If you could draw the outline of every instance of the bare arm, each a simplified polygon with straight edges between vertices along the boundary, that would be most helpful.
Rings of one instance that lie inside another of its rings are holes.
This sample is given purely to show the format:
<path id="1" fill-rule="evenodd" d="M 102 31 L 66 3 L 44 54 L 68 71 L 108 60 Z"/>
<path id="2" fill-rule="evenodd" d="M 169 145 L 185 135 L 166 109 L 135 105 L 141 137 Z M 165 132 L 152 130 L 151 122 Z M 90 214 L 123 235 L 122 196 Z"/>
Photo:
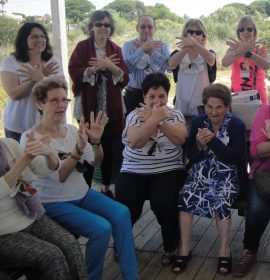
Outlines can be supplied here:
<path id="1" fill-rule="evenodd" d="M 159 124 L 159 129 L 163 132 L 172 143 L 178 146 L 183 145 L 186 141 L 188 134 L 188 132 L 185 124 L 181 122 L 179 122 L 173 125 L 165 121 L 160 125 Z"/>
<path id="2" fill-rule="evenodd" d="M 19 81 L 18 74 L 10 72 L 3 71 L 2 73 L 1 71 L 1 79 L 3 86 L 9 97 L 13 100 L 18 100 L 28 95 L 31 91 L 35 83 L 35 81 L 27 81 L 23 83 L 20 84 Z"/>

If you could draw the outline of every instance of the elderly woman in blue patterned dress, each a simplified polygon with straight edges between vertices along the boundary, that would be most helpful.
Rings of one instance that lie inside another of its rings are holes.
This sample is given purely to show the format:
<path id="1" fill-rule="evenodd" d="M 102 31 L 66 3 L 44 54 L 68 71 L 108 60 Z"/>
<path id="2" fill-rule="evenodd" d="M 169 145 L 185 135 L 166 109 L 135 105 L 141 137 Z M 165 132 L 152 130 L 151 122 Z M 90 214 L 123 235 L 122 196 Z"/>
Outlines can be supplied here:
<path id="1" fill-rule="evenodd" d="M 231 213 L 230 209 L 232 204 L 239 194 L 239 171 L 243 164 L 245 151 L 245 125 L 240 119 L 230 113 L 231 97 L 231 92 L 227 87 L 221 84 L 212 84 L 204 89 L 202 101 L 205 107 L 205 114 L 198 116 L 192 120 L 188 150 L 189 165 L 190 167 L 184 187 L 180 190 L 179 200 L 181 240 L 182 241 L 178 257 L 173 266 L 173 272 L 178 273 L 182 272 L 191 258 L 190 245 L 190 240 L 194 215 L 211 218 L 216 218 L 217 229 L 220 237 L 220 243 L 218 267 L 218 273 L 223 274 L 231 273 L 231 257 L 229 243 L 229 236 L 231 221 Z"/>

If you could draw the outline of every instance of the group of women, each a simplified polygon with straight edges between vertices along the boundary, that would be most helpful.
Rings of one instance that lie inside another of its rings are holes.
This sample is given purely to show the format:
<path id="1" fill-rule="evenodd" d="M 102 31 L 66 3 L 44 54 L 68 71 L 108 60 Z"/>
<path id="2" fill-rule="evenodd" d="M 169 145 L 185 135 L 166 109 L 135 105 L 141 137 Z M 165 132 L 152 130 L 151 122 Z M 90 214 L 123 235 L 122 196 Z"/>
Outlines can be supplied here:
<path id="1" fill-rule="evenodd" d="M 60 64 L 52 54 L 47 31 L 38 23 L 26 23 L 20 28 L 16 41 L 16 51 L 2 62 L 1 71 L 2 83 L 9 97 L 4 120 L 6 136 L 21 141 L 22 147 L 12 140 L 0 139 L 1 174 L 0 195 L 1 220 L 0 233 L 0 268 L 24 268 L 28 279 L 101 279 L 105 255 L 111 234 L 114 240 L 114 254 L 119 263 L 123 279 L 134 280 L 139 278 L 132 232 L 132 227 L 141 215 L 144 201 L 148 199 L 161 227 L 164 251 L 161 261 L 163 265 L 172 265 L 173 272 L 177 274 L 184 271 L 192 257 L 190 245 L 193 215 L 215 218 L 220 239 L 220 245 L 217 271 L 222 275 L 232 272 L 232 262 L 229 243 L 232 204 L 238 196 L 240 185 L 239 175 L 245 159 L 245 123 L 230 112 L 231 91 L 222 84 L 210 84 L 209 69 L 215 65 L 215 53 L 206 48 L 206 30 L 200 20 L 192 19 L 186 23 L 178 44 L 179 50 L 167 59 L 171 68 L 178 67 L 175 110 L 167 106 L 170 83 L 165 74 L 155 73 L 148 74 L 141 85 L 145 103 L 127 116 L 125 125 L 121 91 L 127 83 L 128 72 L 123 59 L 121 49 L 110 39 L 115 29 L 113 18 L 108 11 L 95 11 L 89 20 L 89 38 L 78 43 L 70 58 L 69 69 L 75 97 L 75 114 L 79 128 L 65 123 L 65 114 L 70 101 Z M 228 41 L 229 48 L 222 62 L 224 66 L 232 65 L 232 86 L 233 92 L 257 88 L 263 103 L 267 103 L 263 72 L 270 64 L 266 49 L 256 45 L 257 31 L 253 19 L 247 16 L 240 20 L 237 29 L 237 39 Z M 270 218 L 268 200 L 257 193 L 251 179 L 243 255 L 235 267 L 235 275 L 242 276 L 254 262 L 260 238 Z M 270 106 L 264 105 L 259 109 L 251 135 L 251 155 L 258 161 L 269 156 L 269 125 L 265 127 L 264 119 L 269 119 Z M 91 180 L 91 173 L 84 179 L 83 175 L 89 167 L 101 164 L 104 192 L 110 195 L 108 188 L 111 182 L 114 157 L 122 151 L 121 134 L 124 147 L 121 171 L 115 182 L 115 201 L 88 187 Z M 86 267 L 78 244 L 74 237 L 80 235 L 87 237 L 85 257 Z M 188 170 L 187 175 L 183 161 L 183 146 L 188 138 L 187 153 Z M 203 104 L 205 113 L 198 116 L 197 107 Z M 255 218 L 261 216 L 259 229 L 255 225 Z M 268 168 L 268 159 L 259 168 Z M 265 133 L 258 132 L 258 128 L 265 128 Z M 36 197 L 38 192 L 42 205 Z"/>

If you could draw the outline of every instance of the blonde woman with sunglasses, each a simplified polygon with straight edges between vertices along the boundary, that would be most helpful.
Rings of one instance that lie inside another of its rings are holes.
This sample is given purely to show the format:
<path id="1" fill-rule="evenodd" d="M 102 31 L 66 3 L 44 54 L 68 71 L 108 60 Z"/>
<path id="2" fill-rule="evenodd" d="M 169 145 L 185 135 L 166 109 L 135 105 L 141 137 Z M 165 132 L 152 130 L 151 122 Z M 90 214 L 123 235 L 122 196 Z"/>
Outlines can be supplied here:
<path id="1" fill-rule="evenodd" d="M 209 85 L 210 81 L 209 80 L 207 64 L 211 67 L 215 65 L 215 52 L 208 50 L 205 46 L 207 37 L 206 30 L 202 22 L 198 19 L 189 19 L 184 26 L 182 36 L 178 37 L 178 41 L 176 44 L 179 50 L 170 57 L 169 66 L 173 69 L 179 67 L 177 77 L 175 107 L 183 113 L 188 123 L 193 115 L 198 115 L 197 107 L 202 105 L 202 92 L 205 87 Z"/>
<path id="2" fill-rule="evenodd" d="M 267 104 L 268 102 L 267 92 L 265 82 L 265 71 L 270 67 L 270 62 L 267 49 L 265 47 L 258 44 L 258 37 L 256 25 L 251 16 L 247 15 L 240 19 L 239 24 L 238 22 L 236 33 L 237 39 L 230 39 L 226 42 L 229 47 L 222 61 L 222 65 L 225 67 L 231 66 L 232 70 L 231 79 L 231 87 L 233 92 L 237 92 L 257 89 L 263 104 Z"/>

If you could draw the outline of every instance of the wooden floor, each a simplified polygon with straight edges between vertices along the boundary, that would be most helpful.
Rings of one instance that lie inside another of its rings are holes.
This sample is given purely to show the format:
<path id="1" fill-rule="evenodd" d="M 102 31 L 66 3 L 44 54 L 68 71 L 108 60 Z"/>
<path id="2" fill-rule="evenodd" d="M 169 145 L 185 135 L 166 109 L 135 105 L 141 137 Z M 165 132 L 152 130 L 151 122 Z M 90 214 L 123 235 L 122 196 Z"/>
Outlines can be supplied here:
<path id="1" fill-rule="evenodd" d="M 149 202 L 145 202 L 143 214 L 134 227 L 133 231 L 140 274 L 140 280 L 171 280 L 175 279 L 184 280 L 209 280 L 232 279 L 239 279 L 235 278 L 231 274 L 225 277 L 217 274 L 216 270 L 218 254 L 219 241 L 215 225 L 215 221 L 204 218 L 196 218 L 194 222 L 192 238 L 192 249 L 193 257 L 188 266 L 187 270 L 179 275 L 176 275 L 171 272 L 170 267 L 162 267 L 160 263 L 162 252 L 162 242 L 160 228 L 152 212 L 149 208 Z M 247 276 L 241 279 L 248 280 L 254 279 L 259 280 L 270 280 L 270 245 L 269 240 L 270 236 L 269 225 L 262 239 L 258 257 L 258 263 Z M 244 221 L 243 217 L 239 217 L 235 209 L 232 217 L 231 240 L 231 250 L 234 262 L 238 258 L 242 248 L 242 243 L 244 231 Z M 104 271 L 102 280 L 118 280 L 122 279 L 120 273 L 118 265 L 113 259 L 112 248 L 109 246 L 105 262 Z M 83 249 L 86 240 L 81 237 L 80 242 Z"/>

